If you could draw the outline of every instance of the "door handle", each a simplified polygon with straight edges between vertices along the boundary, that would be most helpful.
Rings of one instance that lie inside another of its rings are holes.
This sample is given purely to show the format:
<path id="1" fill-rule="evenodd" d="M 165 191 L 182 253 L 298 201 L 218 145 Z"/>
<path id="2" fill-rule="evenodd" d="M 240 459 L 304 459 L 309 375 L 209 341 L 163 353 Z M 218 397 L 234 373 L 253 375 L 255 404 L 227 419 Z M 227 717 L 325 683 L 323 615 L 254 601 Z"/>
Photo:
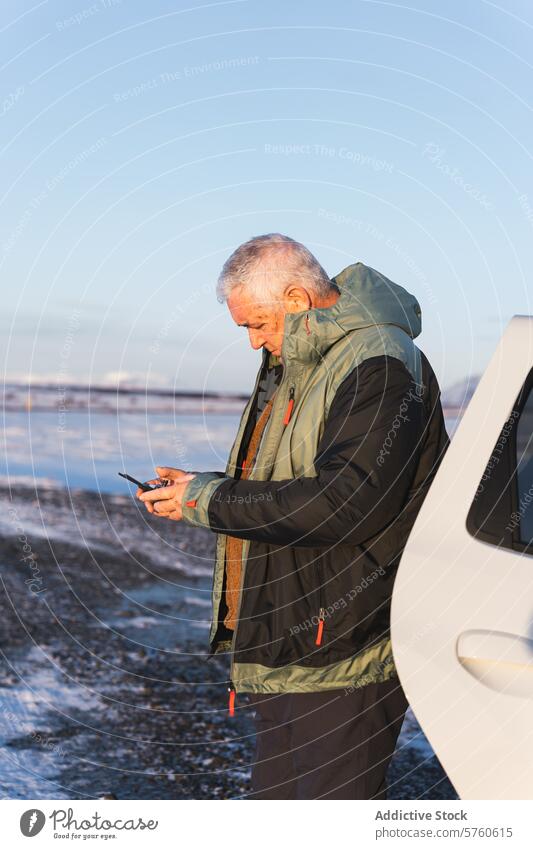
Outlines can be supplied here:
<path id="1" fill-rule="evenodd" d="M 533 640 L 513 634 L 480 629 L 464 631 L 458 638 L 456 644 L 456 655 L 463 668 L 473 677 L 491 689 L 509 695 L 533 698 Z"/>

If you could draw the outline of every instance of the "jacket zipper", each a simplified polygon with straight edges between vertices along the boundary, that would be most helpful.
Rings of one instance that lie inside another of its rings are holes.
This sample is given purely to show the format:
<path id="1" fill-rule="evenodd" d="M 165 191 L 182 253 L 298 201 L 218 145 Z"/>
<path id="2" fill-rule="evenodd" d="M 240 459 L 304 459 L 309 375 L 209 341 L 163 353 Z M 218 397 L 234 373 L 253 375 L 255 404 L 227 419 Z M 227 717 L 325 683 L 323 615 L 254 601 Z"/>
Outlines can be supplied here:
<path id="1" fill-rule="evenodd" d="M 267 357 L 265 357 L 262 365 L 257 374 L 254 387 L 247 406 L 248 412 L 245 421 L 244 417 L 246 410 L 244 411 L 239 424 L 239 432 L 236 437 L 235 444 L 237 445 L 233 467 L 233 474 L 235 474 L 238 468 L 237 463 L 245 431 L 248 424 L 250 413 L 253 407 L 253 403 L 257 393 L 260 381 L 266 368 L 267 361 Z M 218 623 L 209 644 L 209 651 L 207 659 L 208 660 L 215 656 L 215 651 L 213 647 L 213 641 L 215 640 L 218 627 Z M 216 612 L 213 604 L 213 623 L 218 622 L 218 613 L 220 606 L 220 599 Z M 230 473 L 232 468 L 231 462 L 226 470 L 226 474 Z M 213 587 L 215 579 L 215 570 L 213 576 Z M 240 438 L 238 446 L 237 441 L 240 432 Z M 233 642 L 232 644 L 231 651 L 233 650 Z"/>
<path id="2" fill-rule="evenodd" d="M 323 598 L 323 571 L 320 561 L 317 565 L 317 577 L 319 582 L 318 601 L 319 610 L 317 628 L 315 641 L 315 645 L 319 646 L 322 644 L 325 615 L 325 610 L 323 606 L 324 603 Z"/>
<path id="3" fill-rule="evenodd" d="M 294 385 L 289 388 L 289 397 L 287 406 L 285 414 L 283 421 L 284 426 L 287 426 L 289 423 L 294 405 L 295 389 Z"/>
<path id="4" fill-rule="evenodd" d="M 248 540 L 248 545 L 246 553 L 246 561 L 243 560 L 242 569 L 240 590 L 237 609 L 236 613 L 235 626 L 232 638 L 230 651 L 231 655 L 230 676 L 230 686 L 228 687 L 229 697 L 228 708 L 229 716 L 234 716 L 235 703 L 236 697 L 236 691 L 232 681 L 234 672 L 234 663 L 235 645 L 239 620 L 240 609 L 241 607 L 246 565 L 250 543 Z M 295 386 L 291 385 L 289 389 L 289 398 L 283 423 L 286 426 L 289 422 L 294 405 L 295 391 Z M 278 387 L 278 393 L 281 388 L 286 378 L 286 368 L 284 367 L 281 381 Z"/>
<path id="5" fill-rule="evenodd" d="M 228 702 L 228 713 L 230 717 L 233 717 L 235 712 L 235 703 L 236 693 L 235 688 L 231 679 L 230 678 L 228 690 L 229 695 Z"/>
<path id="6" fill-rule="evenodd" d="M 321 645 L 322 640 L 324 623 L 325 615 L 325 611 L 323 607 L 319 607 L 319 616 L 318 621 L 317 632 L 315 642 L 317 646 Z"/>

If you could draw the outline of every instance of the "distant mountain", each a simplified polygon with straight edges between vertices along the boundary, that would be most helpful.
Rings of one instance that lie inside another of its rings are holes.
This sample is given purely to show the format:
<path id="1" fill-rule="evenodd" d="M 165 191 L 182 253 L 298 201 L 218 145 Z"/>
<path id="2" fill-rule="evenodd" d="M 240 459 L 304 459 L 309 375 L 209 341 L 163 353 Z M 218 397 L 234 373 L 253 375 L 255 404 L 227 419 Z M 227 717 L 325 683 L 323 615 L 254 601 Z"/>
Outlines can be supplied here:
<path id="1" fill-rule="evenodd" d="M 454 384 L 442 392 L 441 397 L 442 407 L 449 409 L 463 409 L 468 405 L 480 379 L 480 375 L 473 375 Z"/>
<path id="2" fill-rule="evenodd" d="M 51 383 L 34 383 L 30 385 L 12 382 L 5 383 L 0 393 L 0 400 L 5 410 L 50 410 L 59 409 L 63 411 L 88 409 L 105 412 L 162 412 L 189 413 L 226 412 L 236 414 L 241 412 L 249 397 L 244 393 L 182 390 L 154 387 L 149 389 L 131 386 L 113 387 L 102 385 L 92 385 L 74 384 L 63 386 Z M 473 395 L 480 378 L 476 375 L 464 379 L 443 390 L 441 397 L 443 407 L 448 410 L 464 410 Z"/>
<path id="3" fill-rule="evenodd" d="M 63 385 L 48 383 L 23 384 L 5 383 L 0 392 L 0 399 L 5 410 L 18 411 L 24 410 L 43 411 L 56 410 L 62 416 L 71 411 L 93 410 L 93 412 L 170 413 L 200 414 L 213 412 L 237 414 L 241 413 L 248 398 L 243 394 L 224 392 L 181 390 L 158 388 L 113 387 L 98 385 Z"/>

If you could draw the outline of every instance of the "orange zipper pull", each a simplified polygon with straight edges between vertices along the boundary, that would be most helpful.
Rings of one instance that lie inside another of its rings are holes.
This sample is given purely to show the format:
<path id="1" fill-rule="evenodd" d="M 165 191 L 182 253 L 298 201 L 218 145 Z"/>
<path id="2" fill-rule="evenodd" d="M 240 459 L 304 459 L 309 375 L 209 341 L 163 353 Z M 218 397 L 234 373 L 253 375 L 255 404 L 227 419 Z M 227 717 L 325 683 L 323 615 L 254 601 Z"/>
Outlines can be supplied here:
<path id="1" fill-rule="evenodd" d="M 236 692 L 232 683 L 230 683 L 230 687 L 228 687 L 229 696 L 228 709 L 229 716 L 233 718 L 235 711 L 235 704 Z"/>
<path id="2" fill-rule="evenodd" d="M 294 396 L 295 394 L 294 387 L 291 387 L 289 394 L 289 399 L 283 423 L 285 426 L 289 423 L 293 408 L 294 404 Z"/>
<path id="3" fill-rule="evenodd" d="M 320 608 L 318 625 L 317 634 L 315 642 L 316 645 L 320 645 L 322 640 L 325 612 L 323 608 Z"/>

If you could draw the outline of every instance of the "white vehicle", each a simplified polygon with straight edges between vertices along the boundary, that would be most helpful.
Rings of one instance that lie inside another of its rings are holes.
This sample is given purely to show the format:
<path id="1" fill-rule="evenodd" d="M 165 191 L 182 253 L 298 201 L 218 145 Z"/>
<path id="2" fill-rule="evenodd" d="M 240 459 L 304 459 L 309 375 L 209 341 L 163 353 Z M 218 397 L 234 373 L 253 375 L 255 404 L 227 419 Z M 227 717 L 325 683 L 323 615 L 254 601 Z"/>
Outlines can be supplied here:
<path id="1" fill-rule="evenodd" d="M 393 593 L 391 619 L 392 645 L 400 679 L 415 715 L 461 799 L 533 799 L 533 317 L 513 317 L 459 425 L 415 523 L 398 570 Z"/>

